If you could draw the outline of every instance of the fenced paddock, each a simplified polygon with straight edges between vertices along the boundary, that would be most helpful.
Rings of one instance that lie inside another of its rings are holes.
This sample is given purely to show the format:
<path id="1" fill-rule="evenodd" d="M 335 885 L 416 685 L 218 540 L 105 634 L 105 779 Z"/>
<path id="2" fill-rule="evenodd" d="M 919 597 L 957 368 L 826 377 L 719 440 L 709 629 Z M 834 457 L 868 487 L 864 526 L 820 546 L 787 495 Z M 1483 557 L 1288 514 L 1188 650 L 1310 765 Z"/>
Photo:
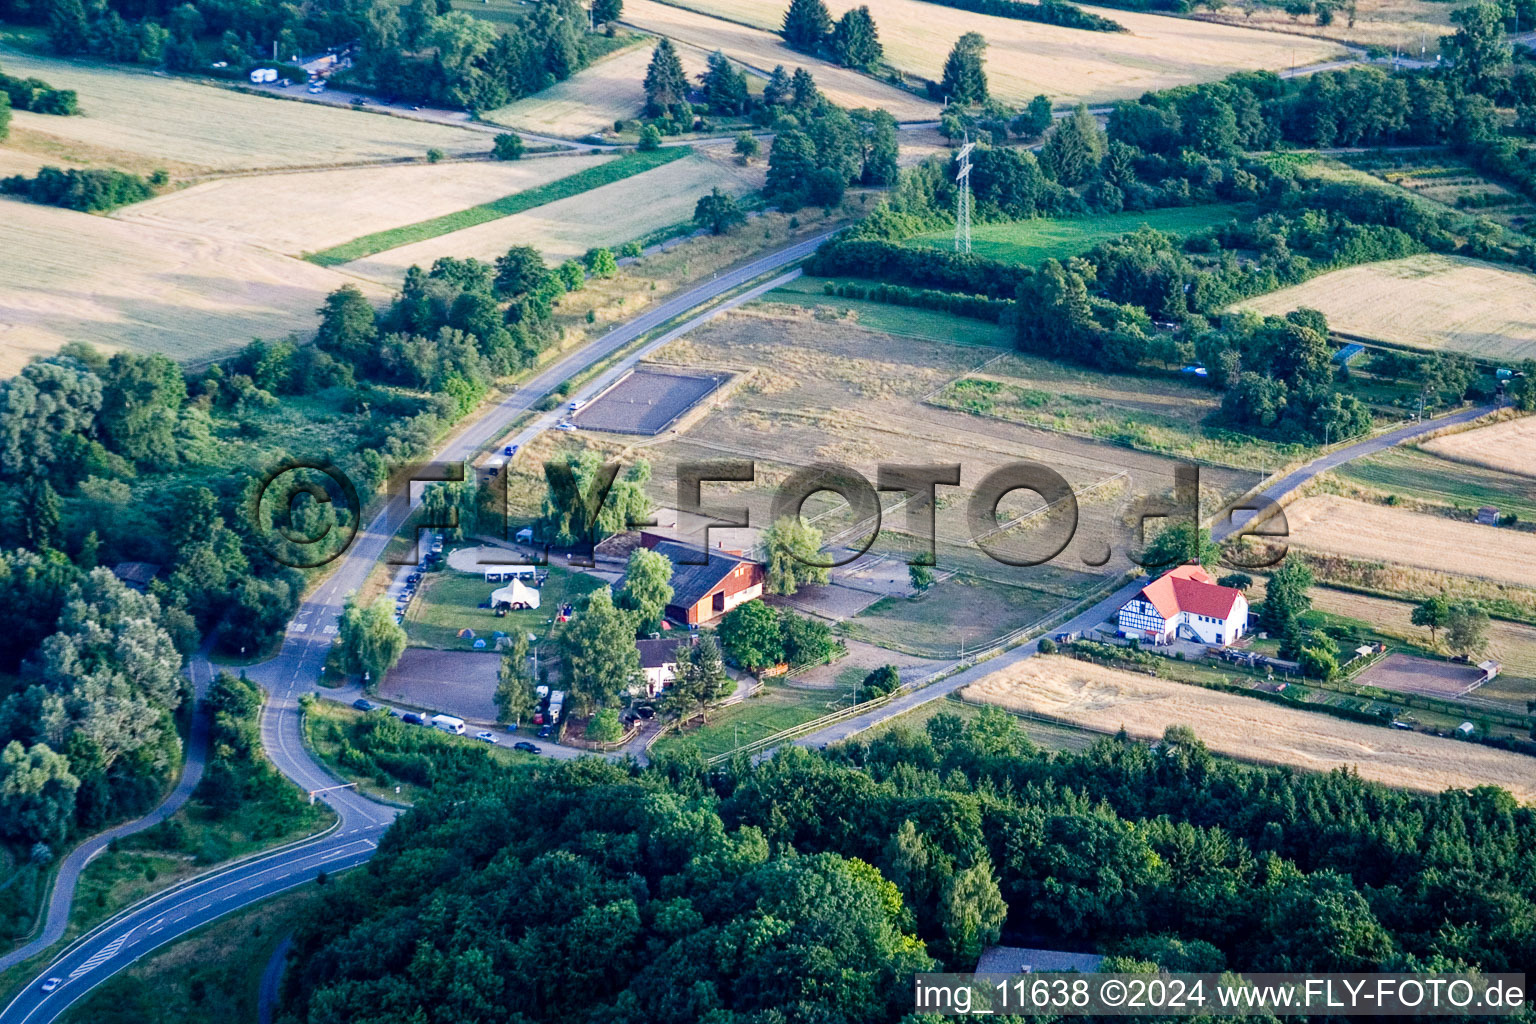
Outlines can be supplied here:
<path id="1" fill-rule="evenodd" d="M 1361 673 L 1354 681 L 1388 691 L 1448 699 L 1461 697 L 1485 682 L 1485 673 L 1478 666 L 1443 662 L 1395 652 Z"/>
<path id="2" fill-rule="evenodd" d="M 639 368 L 622 378 L 575 414 L 572 419 L 580 428 L 615 433 L 656 435 L 672 427 L 689 411 L 722 388 L 731 378 L 732 374 Z"/>

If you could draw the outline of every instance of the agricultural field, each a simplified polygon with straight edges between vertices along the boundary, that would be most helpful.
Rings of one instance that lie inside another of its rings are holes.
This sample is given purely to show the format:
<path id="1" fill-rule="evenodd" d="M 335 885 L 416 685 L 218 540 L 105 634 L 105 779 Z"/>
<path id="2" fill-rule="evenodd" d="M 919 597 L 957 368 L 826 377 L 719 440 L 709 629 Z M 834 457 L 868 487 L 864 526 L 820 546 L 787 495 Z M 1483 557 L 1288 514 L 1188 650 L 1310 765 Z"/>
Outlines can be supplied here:
<path id="1" fill-rule="evenodd" d="M 307 334 L 315 325 L 315 312 L 327 294 L 351 279 L 335 272 L 237 243 L 0 198 L 0 359 L 0 375 L 13 375 L 34 355 L 51 353 L 68 340 L 87 341 L 102 348 L 164 353 L 178 360 L 198 360 L 228 354 L 258 337 L 277 339 L 295 330 Z M 385 291 L 363 281 L 364 293 L 381 299 Z"/>
<path id="2" fill-rule="evenodd" d="M 428 266 L 441 256 L 474 257 L 489 262 L 514 245 L 534 245 L 552 262 L 577 257 L 593 246 L 615 246 L 692 217 L 697 199 L 716 187 L 739 196 L 762 187 L 764 165 L 739 166 L 725 154 L 694 154 L 657 168 L 519 213 L 384 251 L 342 265 L 347 272 L 395 285 L 412 265 Z"/>
<path id="3" fill-rule="evenodd" d="M 1524 520 L 1536 520 L 1536 490 L 1531 487 L 1528 477 L 1453 459 L 1426 446 L 1397 446 L 1335 468 L 1324 485 L 1347 497 L 1360 497 L 1469 520 L 1477 508 L 1490 505 Z"/>
<path id="4" fill-rule="evenodd" d="M 1515 360 L 1536 358 L 1536 324 L 1528 313 L 1536 301 L 1536 275 L 1461 257 L 1428 254 L 1335 270 L 1304 283 L 1239 303 L 1237 308 L 1277 315 L 1303 306 L 1323 311 L 1334 331 L 1428 350 L 1442 350 L 1495 359 Z"/>
<path id="5" fill-rule="evenodd" d="M 1521 801 L 1536 800 L 1536 777 L 1526 756 L 1488 747 L 1310 713 L 1235 694 L 1215 691 L 1061 657 L 1035 657 L 1004 669 L 961 691 L 964 697 L 1108 733 L 1123 729 L 1133 738 L 1146 741 L 1159 740 L 1169 726 L 1188 726 L 1212 752 L 1248 761 L 1325 772 L 1349 767 L 1365 779 L 1407 789 L 1431 792 L 1490 784 L 1505 788 Z"/>
<path id="6" fill-rule="evenodd" d="M 777 34 L 785 4 L 761 3 L 762 17 L 749 19 L 716 8 L 712 3 L 688 4 L 698 11 L 647 0 L 626 0 L 622 17 L 625 24 L 658 35 L 666 35 L 680 45 L 680 52 L 699 61 L 718 49 L 764 79 L 779 63 L 792 70 L 799 65 L 812 73 L 819 89 L 832 101 L 847 108 L 883 107 L 899 121 L 937 120 L 940 105 L 863 74 L 787 48 Z M 768 27 L 768 31 L 720 19 L 711 14 Z M 938 13 L 945 18 L 960 13 L 941 9 Z M 881 36 L 885 39 L 885 25 L 880 23 Z"/>
<path id="7" fill-rule="evenodd" d="M 1312 15 L 1300 18 L 1287 14 L 1282 3 L 1234 5 L 1188 15 L 1204 21 L 1340 40 L 1364 46 L 1378 46 L 1388 49 L 1400 49 L 1403 56 L 1417 58 L 1423 55 L 1433 60 L 1439 48 L 1439 38 L 1455 30 L 1448 16 L 1455 7 L 1436 0 L 1357 0 L 1350 11 L 1337 9 L 1332 24 L 1320 25 Z"/>
<path id="8" fill-rule="evenodd" d="M 649 39 L 620 51 L 535 94 L 483 114 L 482 120 L 529 132 L 572 138 L 613 129 L 615 120 L 635 118 L 642 113 L 645 101 L 643 82 L 652 53 L 654 41 Z M 678 52 L 689 80 L 696 80 L 706 67 L 702 51 L 685 47 Z"/>
<path id="9" fill-rule="evenodd" d="M 379 166 L 217 179 L 124 208 L 115 215 L 117 219 L 237 241 L 294 256 L 323 249 L 366 235 L 453 213 L 560 179 L 610 161 L 612 157 L 562 156 L 520 160 Z"/>
<path id="10" fill-rule="evenodd" d="M 1162 209 L 1056 219 L 1046 218 L 978 224 L 972 227 L 972 251 L 979 256 L 1021 265 L 1035 265 L 1048 258 L 1064 259 L 1085 252 L 1098 244 L 1147 226 L 1182 237 L 1230 220 L 1250 215 L 1254 208 L 1245 204 L 1220 203 L 1204 206 Z M 919 235 L 908 243 L 942 249 L 952 249 L 954 242 L 952 229 Z"/>
<path id="11" fill-rule="evenodd" d="M 1536 476 L 1536 417 L 1528 416 L 1467 431 L 1451 434 L 1424 442 L 1419 447 L 1443 459 L 1527 477 Z"/>
<path id="12" fill-rule="evenodd" d="M 1279 69 L 1326 60 L 1343 53 L 1342 46 L 1330 41 L 1115 9 L 1086 8 L 1124 25 L 1124 33 L 1099 33 L 966 12 L 914 0 L 867 0 L 884 48 L 886 60 L 901 71 L 938 81 L 949 48 L 961 34 L 975 30 L 988 39 L 987 70 L 991 92 L 1002 101 L 1018 105 L 1043 92 L 1057 102 L 1098 102 L 1135 97 L 1148 90 L 1222 78 L 1238 70 Z M 786 4 L 775 0 L 678 0 L 689 8 L 772 32 L 778 31 Z M 625 21 L 677 37 L 651 17 L 634 14 L 638 5 L 648 11 L 657 6 L 654 0 L 640 0 L 639 4 L 625 3 Z M 834 18 L 866 0 L 833 0 L 826 5 Z M 701 41 L 707 49 L 725 45 Z M 730 29 L 717 33 L 722 41 Z M 812 68 L 821 84 L 821 72 Z"/>
<path id="13" fill-rule="evenodd" d="M 433 147 L 452 157 L 489 152 L 490 136 L 470 129 L 323 105 L 258 96 L 113 65 L 37 57 L 0 46 L 0 65 L 8 75 L 41 77 L 55 87 L 77 90 L 82 116 L 60 117 L 17 111 L 13 116 L 13 134 L 5 145 L 59 162 L 141 171 L 163 167 L 178 177 L 214 172 L 423 159 Z"/>
<path id="14" fill-rule="evenodd" d="M 930 405 L 1041 428 L 1094 437 L 1106 442 L 1234 468 L 1268 471 L 1296 457 L 1300 449 L 1205 426 L 1206 420 L 1219 410 L 1219 399 L 1211 389 L 1173 378 L 1107 373 L 1048 359 L 1010 352 L 979 372 L 959 378 L 927 399 Z"/>
<path id="15" fill-rule="evenodd" d="M 1333 495 L 1317 493 L 1286 506 L 1291 545 L 1299 549 L 1343 556 L 1350 559 L 1397 564 L 1525 587 L 1536 577 L 1536 534 L 1451 520 L 1383 505 L 1368 504 Z"/>
<path id="16" fill-rule="evenodd" d="M 1513 229 L 1521 229 L 1536 213 L 1536 206 L 1519 193 L 1486 177 L 1473 167 L 1445 151 L 1437 150 L 1350 154 L 1337 158 L 1346 165 L 1441 205 L 1491 219 Z"/>

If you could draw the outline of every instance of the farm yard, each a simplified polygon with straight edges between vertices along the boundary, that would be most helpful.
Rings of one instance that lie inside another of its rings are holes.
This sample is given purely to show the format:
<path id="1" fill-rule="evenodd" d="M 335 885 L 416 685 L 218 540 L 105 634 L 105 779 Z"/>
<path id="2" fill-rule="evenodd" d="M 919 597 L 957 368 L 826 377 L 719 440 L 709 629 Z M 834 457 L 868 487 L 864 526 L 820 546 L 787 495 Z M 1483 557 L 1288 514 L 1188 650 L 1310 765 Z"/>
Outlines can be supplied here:
<path id="1" fill-rule="evenodd" d="M 225 88 L 115 66 L 38 57 L 0 46 L 0 64 L 9 75 L 42 77 L 55 87 L 77 90 L 82 116 L 57 117 L 19 111 L 13 115 L 13 134 L 6 146 L 47 157 L 51 161 L 145 172 L 162 167 L 178 178 L 203 173 L 423 159 L 433 147 L 452 157 L 484 154 L 490 150 L 490 136 L 470 129 L 336 107 L 246 94 Z"/>
<path id="2" fill-rule="evenodd" d="M 1342 54 L 1342 46 L 1331 41 L 1116 9 L 1085 8 L 1124 25 L 1125 33 L 1100 33 L 973 13 L 914 0 L 867 0 L 884 48 L 886 60 L 903 72 L 939 81 L 949 47 L 965 32 L 979 32 L 988 40 L 987 71 L 992 94 L 1016 106 L 1043 92 L 1057 102 L 1097 102 L 1134 97 L 1148 90 L 1221 78 L 1238 70 L 1279 69 L 1321 61 Z M 777 33 L 786 4 L 775 0 L 685 0 L 689 8 Z M 624 21 L 677 38 L 677 23 L 686 23 L 694 37 L 687 40 L 737 56 L 723 41 L 734 26 L 719 30 L 699 42 L 696 33 L 705 27 L 696 15 L 663 18 L 650 12 L 659 5 L 653 0 L 626 3 Z M 826 5 L 834 19 L 866 0 L 832 0 Z M 781 61 L 790 68 L 790 59 L 768 58 L 767 67 Z M 821 85 L 822 71 L 811 68 Z M 906 116 L 888 107 L 901 120 Z"/>
<path id="3" fill-rule="evenodd" d="M 1536 417 L 1529 416 L 1432 439 L 1420 445 L 1422 449 L 1446 460 L 1528 477 L 1536 476 Z"/>
<path id="4" fill-rule="evenodd" d="M 652 34 L 668 36 L 680 45 L 680 53 L 700 60 L 718 49 L 764 78 L 780 63 L 790 70 L 801 66 L 813 74 L 819 90 L 835 103 L 848 108 L 880 107 L 891 113 L 899 121 L 937 120 L 941 106 L 863 74 L 788 48 L 777 34 L 784 5 L 763 2 L 761 18 L 737 18 L 769 29 L 747 27 L 709 14 L 737 15 L 716 10 L 712 4 L 689 4 L 697 10 L 688 10 L 650 0 L 625 0 L 622 22 Z M 941 13 L 946 18 L 959 13 L 945 9 Z M 879 26 L 884 39 L 885 25 Z"/>
<path id="5" fill-rule="evenodd" d="M 516 161 L 485 161 L 367 167 L 217 179 L 124 208 L 115 215 L 118 219 L 229 239 L 296 256 L 330 247 L 365 235 L 451 214 L 560 179 L 611 161 L 611 157 L 560 156 Z"/>
<path id="6" fill-rule="evenodd" d="M 350 280 L 336 272 L 240 244 L 7 199 L 0 202 L 0 375 L 14 374 L 34 355 L 51 353 L 68 340 L 87 341 L 102 348 L 164 353 L 178 360 L 199 360 L 232 352 L 257 337 L 277 339 L 292 331 L 309 332 L 324 296 Z M 382 298 L 384 291 L 364 282 L 365 295 Z"/>
<path id="7" fill-rule="evenodd" d="M 1456 521 L 1392 507 L 1365 503 L 1327 494 L 1308 496 L 1285 507 L 1292 546 L 1303 550 L 1339 555 L 1352 559 L 1397 564 L 1523 586 L 1536 579 L 1536 534 Z"/>
<path id="8" fill-rule="evenodd" d="M 617 52 L 536 94 L 483 114 L 484 121 L 530 132 L 572 138 L 612 129 L 616 120 L 635 118 L 642 112 L 645 100 L 643 83 L 654 45 L 653 39 Z M 686 75 L 693 81 L 706 69 L 702 52 L 692 48 L 683 48 L 678 52 Z"/>
<path id="9" fill-rule="evenodd" d="M 1203 206 L 1161 209 L 1058 219 L 1046 218 L 976 224 L 972 229 L 972 249 L 978 256 L 1024 265 L 1034 265 L 1048 258 L 1065 259 L 1085 252 L 1096 245 L 1146 226 L 1183 237 L 1232 219 L 1248 216 L 1255 208 L 1244 204 L 1218 203 Z M 945 230 L 919 235 L 907 243 L 941 249 L 953 249 L 953 232 Z"/>
<path id="10" fill-rule="evenodd" d="M 342 265 L 347 272 L 397 285 L 411 265 L 427 266 L 443 255 L 492 261 L 514 245 L 535 245 L 551 263 L 578 256 L 593 246 L 616 246 L 672 224 L 691 220 L 698 197 L 716 187 L 739 196 L 762 186 L 763 166 L 741 167 L 724 154 L 710 155 L 695 153 L 651 170 L 507 216 L 378 252 Z"/>
<path id="11" fill-rule="evenodd" d="M 1331 328 L 1342 333 L 1398 344 L 1505 360 L 1536 358 L 1536 322 L 1529 314 L 1536 302 L 1536 275 L 1461 257 L 1428 254 L 1335 270 L 1301 284 L 1239 303 L 1237 308 L 1278 315 L 1303 306 L 1323 311 Z"/>
<path id="12" fill-rule="evenodd" d="M 1405 731 L 1342 720 L 1328 715 L 1283 707 L 1258 699 L 1215 691 L 1061 657 L 1041 656 L 1010 666 L 962 690 L 963 697 L 1107 733 L 1124 729 L 1134 740 L 1159 740 L 1169 726 L 1188 726 L 1212 752 L 1248 761 L 1323 772 L 1349 768 L 1365 779 L 1397 787 L 1428 792 L 1492 784 L 1502 786 L 1524 802 L 1536 799 L 1536 775 L 1524 755 Z"/>

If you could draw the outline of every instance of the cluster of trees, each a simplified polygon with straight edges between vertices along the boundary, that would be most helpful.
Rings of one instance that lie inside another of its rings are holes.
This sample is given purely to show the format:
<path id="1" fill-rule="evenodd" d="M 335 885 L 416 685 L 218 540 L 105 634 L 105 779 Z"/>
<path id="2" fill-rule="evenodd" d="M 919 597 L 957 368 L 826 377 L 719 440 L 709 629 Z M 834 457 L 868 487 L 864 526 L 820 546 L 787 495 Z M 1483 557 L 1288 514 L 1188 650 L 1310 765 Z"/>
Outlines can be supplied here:
<path id="1" fill-rule="evenodd" d="M 1105 969 L 1326 971 L 1517 970 L 1529 961 L 1536 918 L 1536 812 L 1493 787 L 1428 796 L 1387 789 L 1342 771 L 1324 775 L 1248 766 L 1213 758 L 1189 729 L 1172 729 L 1157 748 L 1109 737 L 1080 753 L 1038 752 L 1010 717 L 991 709 L 969 723 L 941 713 L 921 733 L 904 730 L 822 754 L 789 746 L 768 761 L 707 769 L 697 755 L 658 757 L 649 769 L 594 761 L 545 765 L 512 777 L 483 753 L 476 778 L 454 778 L 455 814 L 424 806 L 403 816 L 377 855 L 296 938 L 284 1012 L 317 1024 L 345 1003 L 349 1019 L 365 1023 L 420 1011 L 447 1023 L 506 1015 L 549 1021 L 744 1022 L 779 1014 L 787 1018 L 881 1023 L 909 1013 L 898 979 L 930 967 L 971 970 L 977 951 L 1012 927 L 1036 946 L 1094 948 L 1111 955 Z"/>
<path id="2" fill-rule="evenodd" d="M 1489 615 L 1476 601 L 1454 600 L 1444 595 L 1434 595 L 1418 603 L 1411 613 L 1411 624 L 1429 629 L 1432 646 L 1439 643 L 1438 631 L 1444 630 L 1446 647 L 1458 655 L 1469 656 L 1479 653 L 1486 647 Z"/>
<path id="3" fill-rule="evenodd" d="M 589 547 L 605 538 L 630 529 L 632 525 L 648 521 L 651 507 L 644 488 L 651 475 L 650 462 L 639 458 L 620 474 L 618 464 L 604 464 L 599 454 L 590 448 L 566 455 L 565 462 L 550 461 L 545 464 L 546 490 L 539 519 L 534 524 L 535 535 L 540 541 L 562 548 Z"/>
<path id="4" fill-rule="evenodd" d="M 1038 3 L 1027 3 L 1020 0 L 928 0 L 948 7 L 988 15 L 1094 31 L 1116 32 L 1125 31 L 1124 27 L 1111 19 L 1086 11 L 1076 5 L 1058 0 L 1042 0 Z M 1104 6 L 1126 6 L 1123 4 L 1107 4 Z"/>
<path id="5" fill-rule="evenodd" d="M 0 180 L 0 193 L 16 195 L 41 204 L 53 205 L 84 212 L 103 212 L 152 198 L 156 193 L 156 184 L 164 184 L 164 178 L 158 174 L 156 182 L 135 174 L 112 169 L 62 169 L 46 165 L 32 178 L 17 174 Z"/>
<path id="6" fill-rule="evenodd" d="M 719 640 L 727 657 L 734 663 L 752 672 L 785 663 L 793 668 L 825 663 L 842 654 L 845 644 L 833 637 L 829 626 L 824 622 L 771 606 L 761 601 L 750 601 L 736 607 L 722 617 L 718 629 Z"/>
<path id="7" fill-rule="evenodd" d="M 0 839 L 45 862 L 58 853 L 69 837 L 150 807 L 181 764 L 181 744 L 174 715 L 190 694 L 167 611 L 154 596 L 132 591 L 105 568 L 83 572 L 57 554 L 17 550 L 0 554 L 0 598 L 9 627 L 0 650 L 0 668 L 18 678 L 0 704 Z"/>
<path id="8" fill-rule="evenodd" d="M 0 92 L 7 97 L 10 109 L 51 115 L 68 116 L 78 113 L 78 97 L 74 90 L 55 89 L 44 81 L 34 77 L 22 78 L 8 75 L 0 71 Z"/>
<path id="9" fill-rule="evenodd" d="M 852 282 L 829 282 L 823 286 L 826 294 L 903 306 L 938 310 L 959 316 L 996 322 L 1000 322 L 1011 314 L 1014 304 L 1011 300 L 990 299 L 985 296 L 929 289 L 919 289 L 893 284 L 862 285 Z"/>
<path id="10" fill-rule="evenodd" d="M 823 0 L 791 0 L 783 19 L 781 33 L 789 47 L 811 54 L 824 56 L 841 65 L 866 71 L 875 71 L 883 59 L 883 48 L 879 40 L 877 27 L 867 6 L 851 8 L 834 23 Z"/>

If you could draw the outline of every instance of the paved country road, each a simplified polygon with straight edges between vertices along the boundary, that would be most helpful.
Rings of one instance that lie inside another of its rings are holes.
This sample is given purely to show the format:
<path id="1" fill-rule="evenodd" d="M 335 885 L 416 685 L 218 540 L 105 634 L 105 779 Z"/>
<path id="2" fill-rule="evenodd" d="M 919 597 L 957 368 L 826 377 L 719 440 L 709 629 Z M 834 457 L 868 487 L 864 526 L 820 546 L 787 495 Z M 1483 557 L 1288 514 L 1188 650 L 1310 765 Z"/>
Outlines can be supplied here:
<path id="1" fill-rule="evenodd" d="M 75 942 L 26 985 L 0 1013 L 0 1024 L 46 1024 L 132 961 L 225 914 L 314 879 L 365 862 L 400 809 L 371 800 L 345 787 L 310 756 L 303 743 L 298 697 L 312 691 L 335 633 L 335 622 L 347 595 L 362 585 L 411 511 L 407 493 L 395 494 L 358 534 L 328 579 L 314 591 L 295 614 L 277 657 L 244 670 L 268 692 L 260 730 L 264 749 L 278 770 L 307 792 L 316 793 L 338 813 L 338 825 L 323 836 L 226 867 L 155 896 L 115 916 Z M 562 382 L 601 362 L 666 322 L 709 304 L 753 280 L 807 257 L 833 232 L 826 232 L 786 247 L 699 284 L 566 355 L 440 445 L 433 458 L 445 462 L 467 460 L 488 443 L 502 438 L 515 418 L 528 411 Z M 86 842 L 65 860 L 75 865 L 54 894 L 63 911 L 51 911 L 42 937 L 20 953 L 22 960 L 59 940 L 67 923 L 69 901 L 80 869 L 114 837 L 150 827 L 179 808 L 201 777 L 203 757 L 191 757 L 199 747 L 189 743 L 189 761 L 175 793 L 150 815 Z M 571 397 L 595 393 L 656 347 L 799 273 L 795 270 L 718 304 L 625 357 Z M 524 443 L 558 420 L 558 410 L 536 421 L 507 443 Z M 62 980 L 51 994 L 40 989 L 48 977 Z M 203 678 L 197 684 L 205 690 L 211 673 L 204 662 Z"/>
<path id="2" fill-rule="evenodd" d="M 796 745 L 817 748 L 836 743 L 930 702 L 946 696 L 1003 669 L 1034 656 L 1038 651 L 1038 639 L 959 671 L 949 677 L 925 686 L 921 685 L 881 707 L 794 740 Z M 1258 495 L 1275 503 L 1309 480 L 1340 465 L 1380 451 L 1417 436 L 1450 426 L 1466 423 L 1495 411 L 1495 405 L 1470 408 L 1438 419 L 1416 422 L 1342 447 L 1295 470 L 1261 490 Z M 1100 625 L 1147 585 L 1146 578 L 1136 578 L 1053 630 L 1084 632 Z M 1225 520 L 1212 526 L 1212 537 L 1217 540 L 1228 538 L 1244 525 Z"/>

